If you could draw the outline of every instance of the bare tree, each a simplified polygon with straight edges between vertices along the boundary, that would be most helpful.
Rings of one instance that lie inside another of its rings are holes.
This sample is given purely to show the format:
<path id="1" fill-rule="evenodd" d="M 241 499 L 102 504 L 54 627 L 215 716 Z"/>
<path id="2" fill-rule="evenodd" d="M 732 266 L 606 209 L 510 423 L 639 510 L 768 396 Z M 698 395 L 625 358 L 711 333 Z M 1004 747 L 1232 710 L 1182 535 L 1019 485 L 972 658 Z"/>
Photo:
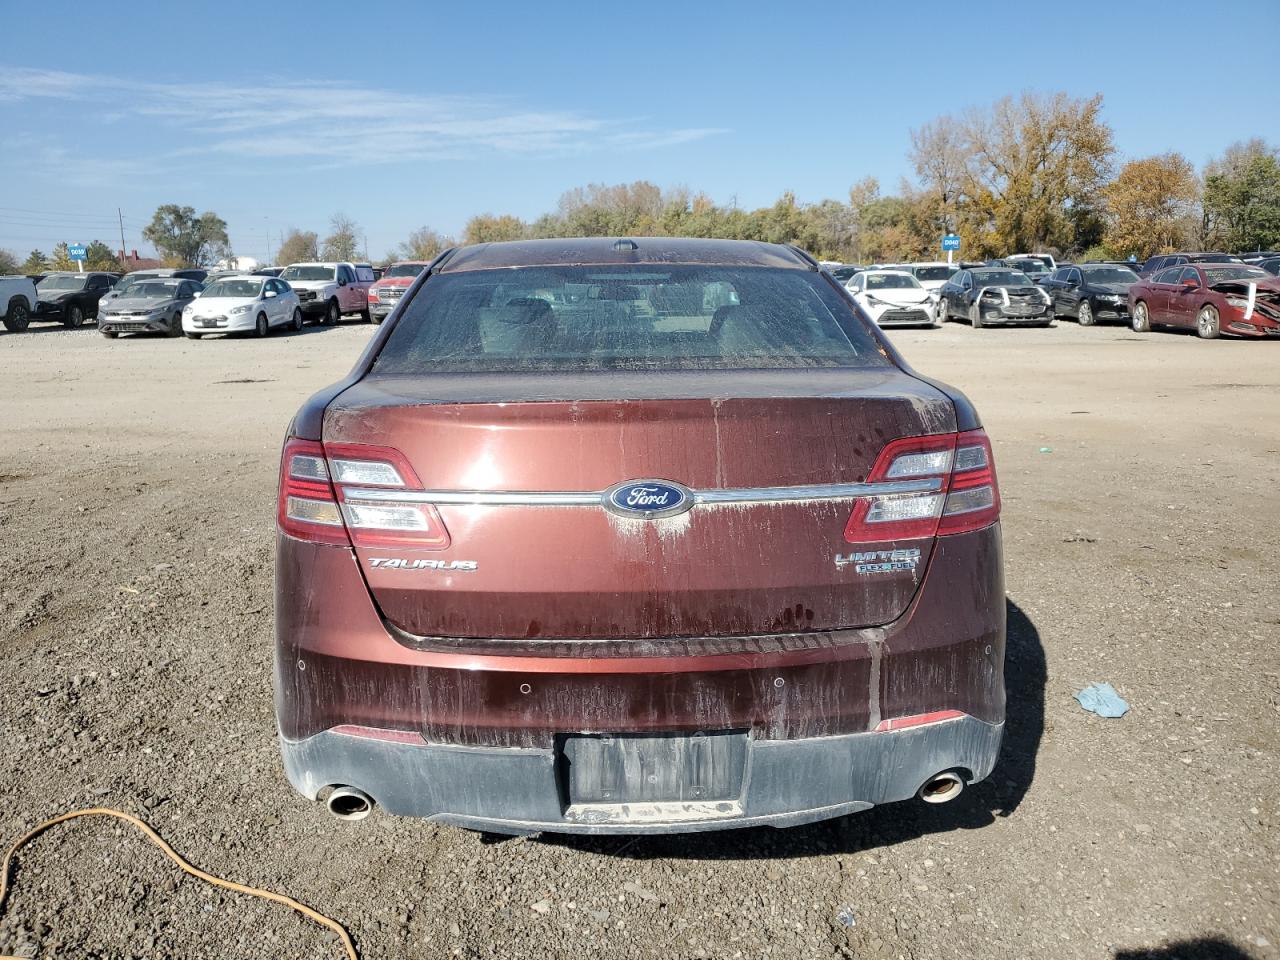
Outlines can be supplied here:
<path id="1" fill-rule="evenodd" d="M 330 222 L 331 234 L 324 239 L 322 254 L 324 259 L 330 261 L 353 261 L 359 258 L 359 226 L 354 220 L 340 212 L 333 215 Z"/>

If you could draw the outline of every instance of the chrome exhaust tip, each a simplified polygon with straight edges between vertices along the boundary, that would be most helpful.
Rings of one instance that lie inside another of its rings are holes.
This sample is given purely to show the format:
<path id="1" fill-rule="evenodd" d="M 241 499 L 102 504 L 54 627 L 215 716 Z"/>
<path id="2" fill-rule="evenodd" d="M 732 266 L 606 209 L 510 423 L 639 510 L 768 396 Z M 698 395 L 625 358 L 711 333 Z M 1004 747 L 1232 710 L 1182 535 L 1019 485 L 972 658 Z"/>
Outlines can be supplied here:
<path id="1" fill-rule="evenodd" d="M 375 804 L 374 800 L 364 792 L 351 786 L 339 785 L 332 790 L 325 802 L 329 813 L 337 819 L 349 821 L 359 821 L 369 816 Z"/>
<path id="2" fill-rule="evenodd" d="M 953 771 L 946 771 L 929 778 L 919 790 L 918 795 L 922 800 L 928 803 L 939 804 L 948 802 L 958 797 L 964 789 L 964 781 L 960 775 Z"/>

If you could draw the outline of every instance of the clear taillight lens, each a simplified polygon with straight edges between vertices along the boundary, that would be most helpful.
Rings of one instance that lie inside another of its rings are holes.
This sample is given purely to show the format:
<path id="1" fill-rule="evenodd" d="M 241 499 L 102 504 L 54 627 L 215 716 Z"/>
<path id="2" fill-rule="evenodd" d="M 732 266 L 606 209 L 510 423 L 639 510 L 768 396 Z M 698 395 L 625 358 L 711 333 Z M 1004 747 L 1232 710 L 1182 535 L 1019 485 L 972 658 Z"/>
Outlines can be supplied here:
<path id="1" fill-rule="evenodd" d="M 317 442 L 292 438 L 286 442 L 282 456 L 278 499 L 277 520 L 281 531 L 295 538 L 329 544 L 350 545 L 335 492 L 330 480 L 323 447 Z"/>
<path id="2" fill-rule="evenodd" d="M 935 490 L 874 495 L 858 500 L 845 528 L 845 539 L 852 544 L 928 538 L 979 529 L 996 521 L 999 515 L 999 496 L 989 441 L 983 430 L 893 440 L 883 449 L 867 481 L 872 483 L 911 480 L 936 480 Z"/>
<path id="3" fill-rule="evenodd" d="M 323 543 L 364 546 L 399 545 L 424 549 L 443 549 L 451 544 L 449 534 L 435 506 L 428 503 L 388 502 L 371 499 L 371 493 L 361 494 L 361 490 L 399 489 L 407 491 L 422 490 L 421 483 L 407 459 L 396 449 L 362 444 L 328 444 L 292 438 L 286 443 L 282 460 L 278 513 L 279 529 L 293 537 Z"/>

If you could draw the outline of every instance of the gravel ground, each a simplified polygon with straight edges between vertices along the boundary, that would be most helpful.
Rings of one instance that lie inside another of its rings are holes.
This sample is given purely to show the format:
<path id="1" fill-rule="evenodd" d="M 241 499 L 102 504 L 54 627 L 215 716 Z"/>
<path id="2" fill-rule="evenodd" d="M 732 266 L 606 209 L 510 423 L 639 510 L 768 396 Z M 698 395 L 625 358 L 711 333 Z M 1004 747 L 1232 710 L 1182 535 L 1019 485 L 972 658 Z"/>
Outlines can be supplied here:
<path id="1" fill-rule="evenodd" d="M 378 815 L 358 824 L 338 823 L 286 786 L 275 747 L 270 688 L 272 526 L 278 449 L 287 421 L 303 396 L 343 374 L 372 329 L 358 324 L 256 340 L 101 339 L 95 332 L 40 328 L 0 340 L 0 642 L 5 682 L 0 687 L 0 836 L 11 837 L 63 810 L 104 804 L 142 815 L 196 864 L 227 878 L 289 893 L 346 924 L 365 957 L 1065 957 L 1271 958 L 1280 955 L 1280 848 L 1274 775 L 1280 726 L 1280 555 L 1275 548 L 1280 517 L 1280 343 L 1201 342 L 1190 336 L 1096 329 L 903 331 L 892 334 L 913 364 L 968 391 L 993 435 L 1004 495 L 1011 635 L 1009 724 L 1004 755 L 992 778 L 943 808 L 906 803 L 811 827 L 664 838 L 498 838 Z M 216 891 L 184 877 L 141 838 L 113 822 L 81 820 L 38 839 L 24 851 L 0 928 L 0 951 L 31 957 L 339 957 L 337 940 L 283 908 Z M 1101 720 L 1080 710 L 1071 694 L 1095 679 L 1111 681 L 1134 708 L 1123 720 Z"/>

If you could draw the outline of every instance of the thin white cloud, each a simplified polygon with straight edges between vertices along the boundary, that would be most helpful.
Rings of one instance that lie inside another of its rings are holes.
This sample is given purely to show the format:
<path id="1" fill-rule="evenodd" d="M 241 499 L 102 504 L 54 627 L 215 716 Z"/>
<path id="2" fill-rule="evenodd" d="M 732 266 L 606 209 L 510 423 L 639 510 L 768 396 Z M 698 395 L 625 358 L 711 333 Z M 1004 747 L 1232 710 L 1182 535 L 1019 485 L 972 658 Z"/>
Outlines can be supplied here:
<path id="1" fill-rule="evenodd" d="M 171 156 L 230 155 L 246 159 L 285 159 L 327 165 L 340 165 L 463 157 L 489 152 L 555 156 L 598 151 L 631 151 L 676 146 L 725 132 L 711 127 L 660 129 L 638 128 L 636 120 L 610 121 L 575 111 L 519 109 L 502 97 L 417 94 L 327 82 L 268 81 L 251 87 L 232 83 L 163 83 L 42 69 L 0 68 L 0 103 L 36 100 L 72 101 L 101 107 L 113 122 L 141 117 L 178 136 L 164 152 Z M 155 160 L 154 144 L 147 144 L 146 153 Z"/>

